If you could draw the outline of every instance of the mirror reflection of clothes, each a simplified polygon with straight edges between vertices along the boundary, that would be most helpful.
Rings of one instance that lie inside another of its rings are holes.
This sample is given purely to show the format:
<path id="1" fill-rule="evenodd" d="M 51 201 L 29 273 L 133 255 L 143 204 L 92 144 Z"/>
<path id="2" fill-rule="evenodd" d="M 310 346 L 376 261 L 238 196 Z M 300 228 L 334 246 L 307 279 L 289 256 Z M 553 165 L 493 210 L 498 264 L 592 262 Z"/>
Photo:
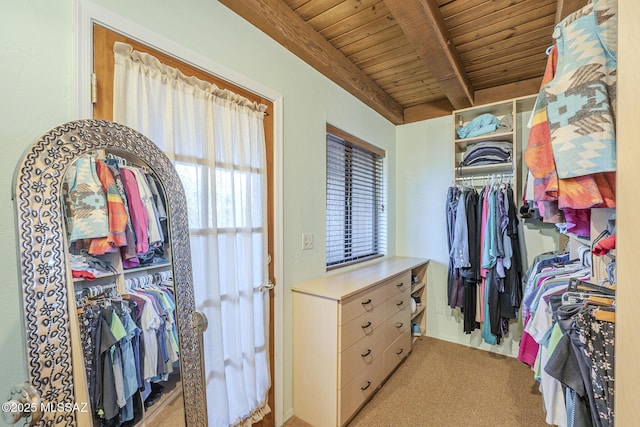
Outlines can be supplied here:
<path id="1" fill-rule="evenodd" d="M 178 337 L 174 315 L 175 311 L 174 293 L 170 287 L 153 285 L 151 281 L 145 288 L 133 289 L 122 298 L 100 300 L 96 303 L 84 306 L 78 316 L 91 406 L 98 423 L 108 422 L 112 425 L 118 425 L 141 417 L 140 390 L 144 390 L 146 385 L 166 381 L 174 370 L 174 365 L 179 359 Z"/>

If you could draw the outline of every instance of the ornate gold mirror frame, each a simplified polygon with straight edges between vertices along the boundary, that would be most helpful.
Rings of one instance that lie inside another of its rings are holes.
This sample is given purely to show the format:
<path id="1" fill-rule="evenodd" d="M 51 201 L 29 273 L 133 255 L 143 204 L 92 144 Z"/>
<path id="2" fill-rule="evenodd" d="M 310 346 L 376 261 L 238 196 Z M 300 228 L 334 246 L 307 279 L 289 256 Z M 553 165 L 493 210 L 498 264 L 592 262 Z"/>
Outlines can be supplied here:
<path id="1" fill-rule="evenodd" d="M 102 150 L 135 156 L 148 165 L 163 184 L 166 194 L 172 250 L 177 322 L 180 348 L 180 365 L 187 426 L 202 426 L 207 424 L 205 387 L 201 359 L 201 337 L 194 321 L 195 307 L 185 193 L 175 168 L 164 153 L 145 136 L 125 126 L 107 121 L 79 120 L 63 124 L 47 132 L 29 148 L 17 168 L 14 181 L 21 280 L 25 320 L 29 381 L 39 394 L 43 402 L 55 402 L 62 407 L 75 404 L 69 321 L 70 315 L 67 281 L 71 275 L 67 268 L 63 208 L 62 186 L 66 171 L 76 158 L 88 152 Z M 77 426 L 75 412 L 43 412 L 38 424 L 50 426 Z"/>

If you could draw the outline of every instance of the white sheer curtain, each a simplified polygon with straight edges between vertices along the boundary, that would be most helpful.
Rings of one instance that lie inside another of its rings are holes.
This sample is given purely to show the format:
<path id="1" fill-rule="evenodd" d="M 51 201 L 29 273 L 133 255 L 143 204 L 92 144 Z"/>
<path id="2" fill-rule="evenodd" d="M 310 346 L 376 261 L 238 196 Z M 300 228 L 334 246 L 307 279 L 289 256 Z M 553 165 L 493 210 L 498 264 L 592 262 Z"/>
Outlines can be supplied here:
<path id="1" fill-rule="evenodd" d="M 209 426 L 249 425 L 270 411 L 266 401 L 270 382 L 268 364 L 268 295 L 259 288 L 268 282 L 266 210 L 266 161 L 263 119 L 266 106 L 250 102 L 245 98 L 192 77 L 187 78 L 178 70 L 162 64 L 150 55 L 132 50 L 130 45 L 115 43 L 114 121 L 128 125 L 150 138 L 172 159 L 183 182 L 187 196 L 196 307 L 207 316 L 210 325 L 204 336 L 204 350 Z"/>

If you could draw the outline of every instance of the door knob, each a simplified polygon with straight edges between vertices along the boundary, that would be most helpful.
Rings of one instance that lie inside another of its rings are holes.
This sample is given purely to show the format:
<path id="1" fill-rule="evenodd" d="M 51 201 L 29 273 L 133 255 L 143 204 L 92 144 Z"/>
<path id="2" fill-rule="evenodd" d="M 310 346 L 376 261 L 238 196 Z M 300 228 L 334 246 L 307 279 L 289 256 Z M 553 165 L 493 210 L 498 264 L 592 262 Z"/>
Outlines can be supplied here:
<path id="1" fill-rule="evenodd" d="M 15 424 L 22 419 L 32 417 L 29 426 L 35 426 L 42 417 L 41 406 L 41 401 L 38 391 L 29 383 L 22 384 L 11 389 L 9 401 L 2 403 L 2 414 L 4 422 L 8 424 Z"/>
<path id="2" fill-rule="evenodd" d="M 195 329 L 201 334 L 203 333 L 207 330 L 208 326 L 208 320 L 205 314 L 199 311 L 194 311 L 193 316 L 193 321 Z"/>
<path id="3" fill-rule="evenodd" d="M 263 291 L 267 290 L 267 291 L 272 289 L 275 287 L 275 283 L 271 280 L 270 279 L 266 285 L 262 285 L 259 289 L 259 291 Z"/>

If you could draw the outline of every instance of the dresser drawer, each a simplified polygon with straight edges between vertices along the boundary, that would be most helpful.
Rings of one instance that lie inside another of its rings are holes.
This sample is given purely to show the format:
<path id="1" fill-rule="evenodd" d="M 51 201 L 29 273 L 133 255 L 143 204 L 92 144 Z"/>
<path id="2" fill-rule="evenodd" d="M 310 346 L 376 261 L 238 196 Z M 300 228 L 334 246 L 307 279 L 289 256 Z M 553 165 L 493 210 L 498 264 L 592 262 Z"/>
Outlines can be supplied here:
<path id="1" fill-rule="evenodd" d="M 383 306 L 384 302 L 387 298 L 387 292 L 385 286 L 385 282 L 374 287 L 365 290 L 340 302 L 340 309 L 339 324 L 343 325 L 366 313 L 373 314 L 374 312 L 383 310 Z"/>
<path id="2" fill-rule="evenodd" d="M 361 371 L 374 363 L 375 359 L 382 357 L 382 354 L 385 349 L 381 334 L 376 334 L 376 336 L 367 336 L 359 340 L 341 353 L 339 353 L 339 367 L 340 367 L 338 384 L 341 389 L 348 383 Z"/>
<path id="3" fill-rule="evenodd" d="M 400 362 L 405 359 L 411 350 L 411 340 L 412 340 L 410 331 L 407 331 L 388 347 L 383 353 L 383 363 L 384 367 L 383 372 L 383 378 L 386 378 Z"/>
<path id="4" fill-rule="evenodd" d="M 359 340 L 365 337 L 371 337 L 383 343 L 385 334 L 379 327 L 385 322 L 385 307 L 381 304 L 375 311 L 365 313 L 345 324 L 338 327 L 338 351 L 343 352 Z"/>
<path id="5" fill-rule="evenodd" d="M 395 276 L 385 282 L 386 299 L 390 298 L 398 294 L 405 294 L 409 297 L 411 290 L 411 272 L 407 272 L 400 275 Z"/>
<path id="6" fill-rule="evenodd" d="M 384 347 L 386 348 L 396 341 L 399 337 L 408 332 L 410 333 L 410 310 L 403 310 L 390 318 L 379 328 L 382 330 L 384 338 Z"/>
<path id="7" fill-rule="evenodd" d="M 383 361 L 383 357 L 377 357 L 371 365 L 362 371 L 349 383 L 345 387 L 338 391 L 338 401 L 340 402 L 339 419 L 339 426 L 344 425 L 359 408 L 376 390 L 382 381 Z"/>
<path id="8" fill-rule="evenodd" d="M 385 311 L 385 319 L 388 319 L 400 312 L 411 313 L 410 295 L 409 291 L 402 293 L 397 293 L 385 301 L 384 307 Z"/>

